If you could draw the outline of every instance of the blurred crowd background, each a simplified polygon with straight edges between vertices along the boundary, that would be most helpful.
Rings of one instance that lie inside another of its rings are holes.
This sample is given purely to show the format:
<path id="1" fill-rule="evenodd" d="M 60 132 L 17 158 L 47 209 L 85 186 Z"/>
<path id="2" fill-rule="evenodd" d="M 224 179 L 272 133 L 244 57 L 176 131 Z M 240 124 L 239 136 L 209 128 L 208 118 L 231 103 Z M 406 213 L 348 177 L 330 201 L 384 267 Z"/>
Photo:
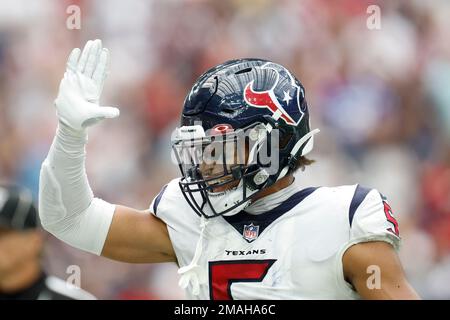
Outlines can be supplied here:
<path id="1" fill-rule="evenodd" d="M 177 124 L 185 95 L 199 75 L 212 66 L 230 59 L 242 57 L 260 57 L 281 63 L 295 73 L 305 86 L 310 108 L 312 127 L 321 129 L 310 157 L 318 161 L 296 176 L 296 183 L 305 186 L 337 185 L 358 183 L 378 189 L 387 197 L 399 222 L 403 245 L 400 255 L 411 282 L 423 298 L 450 298 L 450 132 L 450 2 L 445 0 L 372 1 L 360 0 L 331 1 L 321 0 L 233 0 L 227 1 L 186 0 L 148 1 L 144 0 L 74 1 L 42 0 L 38 1 L 2 0 L 0 4 L 0 180 L 14 182 L 31 189 L 37 201 L 39 171 L 53 138 L 57 122 L 53 105 L 68 54 L 73 47 L 82 47 L 88 39 L 101 38 L 112 55 L 111 73 L 106 84 L 102 104 L 120 107 L 122 116 L 92 129 L 89 135 L 87 168 L 92 190 L 107 201 L 145 209 L 163 185 L 179 174 L 170 157 L 170 133 Z M 67 266 L 76 265 L 81 267 L 82 287 L 102 299 L 176 299 L 185 297 L 177 285 L 178 278 L 175 264 L 135 265 L 115 262 L 73 249 L 47 234 L 43 262 L 48 273 L 67 279 Z M 73 3 L 81 8 L 81 30 L 68 30 L 66 8 Z M 367 7 L 373 4 L 379 5 L 381 12 L 381 29 L 372 31 L 367 26 Z"/>

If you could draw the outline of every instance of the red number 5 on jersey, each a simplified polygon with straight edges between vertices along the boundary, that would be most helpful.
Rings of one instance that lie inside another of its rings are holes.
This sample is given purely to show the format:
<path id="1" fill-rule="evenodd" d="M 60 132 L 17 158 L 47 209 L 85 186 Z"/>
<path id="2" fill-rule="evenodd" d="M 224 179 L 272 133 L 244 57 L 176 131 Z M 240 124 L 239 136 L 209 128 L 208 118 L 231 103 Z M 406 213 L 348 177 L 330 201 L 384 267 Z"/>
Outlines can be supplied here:
<path id="1" fill-rule="evenodd" d="M 390 228 L 387 230 L 398 236 L 399 236 L 399 231 L 398 224 L 397 220 L 393 217 L 392 212 L 392 210 L 389 204 L 385 201 L 383 201 L 384 209 L 385 214 L 388 221 L 393 225 L 394 229 Z"/>
<path id="2" fill-rule="evenodd" d="M 213 300 L 233 300 L 231 293 L 231 284 L 235 282 L 261 282 L 264 278 L 270 268 L 276 260 L 272 259 L 268 259 L 266 260 L 249 260 L 215 261 L 209 263 L 210 299 Z"/>

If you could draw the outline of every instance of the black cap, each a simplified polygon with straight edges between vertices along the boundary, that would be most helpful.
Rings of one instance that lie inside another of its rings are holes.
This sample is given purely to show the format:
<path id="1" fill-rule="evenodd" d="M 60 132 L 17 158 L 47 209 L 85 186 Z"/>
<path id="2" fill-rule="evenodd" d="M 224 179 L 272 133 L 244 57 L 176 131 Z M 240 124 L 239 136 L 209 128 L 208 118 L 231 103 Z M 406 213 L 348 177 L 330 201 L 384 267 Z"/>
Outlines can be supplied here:
<path id="1" fill-rule="evenodd" d="M 0 227 L 9 228 L 17 230 L 23 230 L 36 228 L 39 224 L 37 208 L 33 202 L 32 195 L 28 189 L 13 185 L 8 185 L 0 184 Z"/>

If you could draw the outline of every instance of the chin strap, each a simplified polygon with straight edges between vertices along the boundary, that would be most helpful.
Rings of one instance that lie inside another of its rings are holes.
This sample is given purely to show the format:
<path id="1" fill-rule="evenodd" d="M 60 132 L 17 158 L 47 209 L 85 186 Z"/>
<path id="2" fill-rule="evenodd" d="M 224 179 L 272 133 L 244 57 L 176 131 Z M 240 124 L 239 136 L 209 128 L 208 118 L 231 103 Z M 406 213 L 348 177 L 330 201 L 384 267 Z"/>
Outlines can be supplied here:
<path id="1" fill-rule="evenodd" d="M 202 216 L 200 222 L 200 236 L 197 242 L 196 247 L 195 253 L 193 258 L 189 265 L 183 267 L 178 269 L 178 273 L 181 277 L 178 284 L 182 289 L 186 289 L 190 283 L 193 287 L 192 292 L 195 296 L 199 295 L 200 291 L 200 285 L 207 282 L 207 274 L 205 270 L 198 264 L 200 257 L 202 253 L 204 235 L 208 220 Z"/>
<path id="2" fill-rule="evenodd" d="M 284 177 L 287 173 L 291 165 L 292 164 L 290 163 L 295 164 L 300 156 L 304 156 L 305 155 L 311 151 L 313 147 L 314 135 L 320 132 L 320 130 L 318 129 L 314 129 L 306 134 L 299 140 L 297 142 L 292 149 L 290 153 L 290 157 L 289 164 L 283 168 L 277 180 L 279 180 Z M 301 154 L 297 154 L 300 148 L 308 139 L 310 139 L 309 140 L 303 149 L 302 148 Z"/>

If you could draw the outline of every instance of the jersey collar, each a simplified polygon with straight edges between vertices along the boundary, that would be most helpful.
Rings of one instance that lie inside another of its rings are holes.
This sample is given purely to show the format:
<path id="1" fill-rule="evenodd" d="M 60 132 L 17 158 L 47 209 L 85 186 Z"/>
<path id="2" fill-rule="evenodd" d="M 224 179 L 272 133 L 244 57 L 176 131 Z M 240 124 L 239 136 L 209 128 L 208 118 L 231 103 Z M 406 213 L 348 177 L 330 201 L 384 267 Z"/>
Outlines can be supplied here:
<path id="1" fill-rule="evenodd" d="M 243 235 L 244 227 L 252 224 L 259 227 L 259 235 L 273 222 L 296 206 L 317 189 L 317 187 L 309 187 L 294 193 L 275 207 L 263 213 L 256 214 L 252 214 L 242 211 L 232 216 L 221 216 L 241 234 Z M 266 200 L 267 197 L 265 197 L 259 200 Z M 286 188 L 276 193 L 278 193 L 286 189 Z M 249 242 L 252 241 L 245 239 Z M 297 188 L 299 187 L 295 186 L 293 187 Z"/>

